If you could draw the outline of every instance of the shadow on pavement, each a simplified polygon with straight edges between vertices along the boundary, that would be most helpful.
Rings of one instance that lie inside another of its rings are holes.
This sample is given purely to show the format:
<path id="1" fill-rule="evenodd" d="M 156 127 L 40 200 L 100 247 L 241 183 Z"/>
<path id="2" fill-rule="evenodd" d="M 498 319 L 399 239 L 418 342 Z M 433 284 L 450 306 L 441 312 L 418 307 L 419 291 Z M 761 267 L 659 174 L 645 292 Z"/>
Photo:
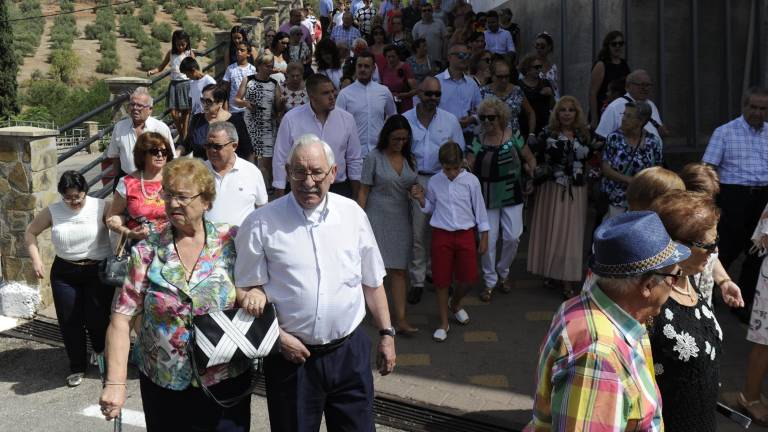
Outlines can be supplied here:
<path id="1" fill-rule="evenodd" d="M 0 365 L 13 365 L 13 367 L 0 369 L 0 382 L 10 382 L 14 383 L 10 388 L 18 395 L 27 395 L 50 390 L 66 386 L 65 381 L 66 377 L 69 373 L 68 362 L 63 348 L 21 348 L 0 352 Z"/>

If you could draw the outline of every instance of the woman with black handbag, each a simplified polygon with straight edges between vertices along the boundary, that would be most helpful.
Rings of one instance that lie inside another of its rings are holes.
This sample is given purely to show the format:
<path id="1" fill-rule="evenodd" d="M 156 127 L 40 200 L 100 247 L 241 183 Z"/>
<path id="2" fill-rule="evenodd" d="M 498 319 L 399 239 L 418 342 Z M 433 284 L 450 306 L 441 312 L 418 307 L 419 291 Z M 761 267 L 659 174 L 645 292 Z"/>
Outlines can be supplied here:
<path id="1" fill-rule="evenodd" d="M 104 200 L 87 196 L 88 186 L 84 177 L 76 171 L 65 171 L 59 180 L 58 191 L 61 195 L 61 201 L 52 204 L 41 211 L 28 226 L 25 233 L 25 239 L 36 277 L 40 279 L 44 277 L 43 265 L 36 237 L 51 227 L 51 242 L 56 254 L 51 269 L 51 287 L 58 321 L 70 365 L 70 374 L 66 379 L 67 385 L 73 387 L 81 385 L 88 362 L 87 353 L 86 330 L 91 340 L 91 344 L 95 352 L 100 353 L 104 351 L 105 332 L 109 321 L 109 310 L 114 291 L 100 283 L 98 275 L 99 264 L 110 254 L 109 237 L 104 218 L 109 206 Z"/>
<path id="2" fill-rule="evenodd" d="M 117 417 L 126 399 L 127 366 L 130 343 L 130 321 L 135 316 L 141 314 L 135 353 L 140 376 L 141 397 L 148 431 L 188 430 L 231 431 L 248 431 L 250 426 L 250 393 L 252 361 L 244 357 L 239 361 L 230 360 L 201 370 L 194 367 L 188 352 L 191 338 L 201 336 L 193 332 L 192 317 L 233 309 L 237 302 L 250 314 L 262 313 L 250 301 L 250 293 L 236 289 L 233 280 L 236 227 L 208 222 L 203 216 L 217 196 L 214 177 L 200 160 L 183 158 L 171 162 L 163 168 L 163 197 L 169 224 L 160 232 L 154 232 L 133 248 L 124 285 L 116 295 L 106 343 L 107 373 L 100 401 L 103 415 L 109 420 Z M 209 392 L 219 399 L 230 399 L 234 396 L 241 396 L 225 407 L 209 396 Z"/>

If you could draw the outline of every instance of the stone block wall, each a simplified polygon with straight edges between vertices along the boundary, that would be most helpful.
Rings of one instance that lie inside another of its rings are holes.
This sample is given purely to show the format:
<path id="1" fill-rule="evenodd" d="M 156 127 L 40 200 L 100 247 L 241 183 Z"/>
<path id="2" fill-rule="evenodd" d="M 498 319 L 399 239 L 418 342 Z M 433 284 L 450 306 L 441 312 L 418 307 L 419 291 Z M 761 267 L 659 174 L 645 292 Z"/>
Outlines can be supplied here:
<path id="1" fill-rule="evenodd" d="M 40 292 L 43 308 L 52 302 L 50 283 L 47 277 L 41 281 L 37 279 L 25 245 L 24 234 L 26 227 L 39 211 L 58 199 L 56 188 L 58 178 L 57 167 L 57 154 L 55 140 L 58 131 L 29 127 L 0 128 L 0 256 L 3 280 L 14 282 L 20 282 L 35 288 Z M 46 231 L 37 238 L 46 273 L 55 257 L 50 241 L 50 231 Z"/>

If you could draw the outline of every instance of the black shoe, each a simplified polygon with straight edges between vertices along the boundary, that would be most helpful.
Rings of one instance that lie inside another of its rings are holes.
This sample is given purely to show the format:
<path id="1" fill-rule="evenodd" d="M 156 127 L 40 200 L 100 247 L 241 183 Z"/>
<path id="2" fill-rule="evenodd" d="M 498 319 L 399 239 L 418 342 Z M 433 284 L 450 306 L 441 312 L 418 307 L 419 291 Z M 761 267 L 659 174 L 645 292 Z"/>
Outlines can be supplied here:
<path id="1" fill-rule="evenodd" d="M 423 286 L 412 286 L 408 293 L 407 300 L 409 304 L 413 305 L 418 304 L 421 300 L 423 292 Z"/>

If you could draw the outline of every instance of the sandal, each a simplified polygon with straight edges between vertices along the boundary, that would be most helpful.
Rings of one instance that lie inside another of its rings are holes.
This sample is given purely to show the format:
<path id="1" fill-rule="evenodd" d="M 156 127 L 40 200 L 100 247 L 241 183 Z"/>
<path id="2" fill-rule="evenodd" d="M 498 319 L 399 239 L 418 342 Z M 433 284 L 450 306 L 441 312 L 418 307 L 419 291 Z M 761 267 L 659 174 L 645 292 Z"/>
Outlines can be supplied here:
<path id="1" fill-rule="evenodd" d="M 739 392 L 737 400 L 738 406 L 751 418 L 754 423 L 763 426 L 768 426 L 768 408 L 761 401 L 762 398 L 754 401 L 747 401 L 742 392 Z"/>
<path id="2" fill-rule="evenodd" d="M 493 294 L 493 288 L 486 288 L 488 287 L 484 288 L 479 297 L 481 301 L 485 302 L 486 303 L 490 302 Z"/>

